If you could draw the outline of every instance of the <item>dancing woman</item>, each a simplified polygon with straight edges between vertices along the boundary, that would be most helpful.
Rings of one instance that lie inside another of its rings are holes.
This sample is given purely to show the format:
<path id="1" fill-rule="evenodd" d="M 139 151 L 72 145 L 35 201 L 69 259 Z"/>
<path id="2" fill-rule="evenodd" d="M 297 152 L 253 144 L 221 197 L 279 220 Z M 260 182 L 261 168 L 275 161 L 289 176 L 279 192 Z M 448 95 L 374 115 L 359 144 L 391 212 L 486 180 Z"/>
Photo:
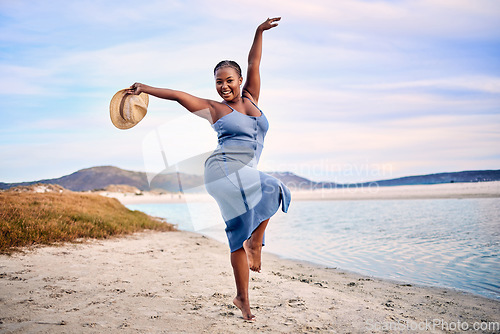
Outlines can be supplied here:
<path id="1" fill-rule="evenodd" d="M 248 57 L 247 77 L 242 89 L 243 78 L 240 67 L 236 62 L 225 60 L 217 64 L 214 71 L 216 90 L 223 100 L 220 102 L 196 97 L 187 93 L 170 89 L 157 88 L 138 83 L 132 85 L 127 93 L 134 94 L 146 93 L 161 98 L 178 102 L 189 111 L 208 120 L 218 135 L 218 146 L 205 162 L 205 186 L 210 195 L 217 201 L 226 225 L 226 231 L 231 252 L 231 262 L 236 283 L 237 295 L 232 302 L 241 310 L 244 320 L 254 320 L 255 316 L 251 312 L 248 293 L 249 279 L 249 270 L 261 272 L 261 250 L 264 243 L 264 233 L 270 219 L 281 206 L 283 212 L 287 211 L 290 201 L 290 190 L 279 180 L 256 169 L 263 148 L 264 138 L 269 127 L 267 119 L 258 106 L 260 91 L 260 75 L 259 70 L 262 52 L 262 44 L 263 32 L 277 26 L 280 18 L 270 18 L 258 26 Z"/>

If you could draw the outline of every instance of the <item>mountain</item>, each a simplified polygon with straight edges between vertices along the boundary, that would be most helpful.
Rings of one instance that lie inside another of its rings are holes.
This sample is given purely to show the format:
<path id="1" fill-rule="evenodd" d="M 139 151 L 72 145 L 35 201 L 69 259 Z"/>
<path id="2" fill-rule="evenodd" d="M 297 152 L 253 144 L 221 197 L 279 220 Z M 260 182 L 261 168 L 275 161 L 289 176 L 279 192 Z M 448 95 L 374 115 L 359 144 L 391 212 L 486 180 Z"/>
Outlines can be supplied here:
<path id="1" fill-rule="evenodd" d="M 477 171 L 468 171 L 445 173 L 441 173 L 422 175 L 402 177 L 393 179 L 374 181 L 380 186 L 390 186 L 413 185 L 430 184 L 453 183 L 479 182 L 498 181 L 500 180 L 500 170 L 479 170 Z M 366 182 L 355 184 L 359 186 L 367 186 L 372 182 Z"/>
<path id="2" fill-rule="evenodd" d="M 268 172 L 268 174 L 275 177 L 279 179 L 290 188 L 297 189 L 314 189 L 321 188 L 323 184 L 327 184 L 324 182 L 318 182 L 312 181 L 306 178 L 302 177 L 290 172 Z M 335 183 L 328 183 L 334 188 L 338 185 Z"/>
<path id="3" fill-rule="evenodd" d="M 16 186 L 25 186 L 37 183 L 48 184 L 57 184 L 67 189 L 75 191 L 85 191 L 97 189 L 102 189 L 111 184 L 124 184 L 133 186 L 139 189 L 144 190 L 147 183 L 147 179 L 145 173 L 122 170 L 116 167 L 110 166 L 101 166 L 99 167 L 95 167 L 83 169 L 68 175 L 59 178 L 51 179 L 46 179 L 37 181 L 16 183 L 0 183 L 0 189 L 7 189 Z"/>
<path id="4" fill-rule="evenodd" d="M 8 189 L 15 186 L 25 186 L 38 183 L 47 184 L 57 184 L 67 189 L 74 191 L 86 191 L 103 189 L 110 185 L 127 185 L 135 187 L 142 191 L 157 189 L 178 192 L 178 178 L 176 173 L 160 174 L 153 178 L 150 186 L 146 173 L 125 170 L 112 166 L 100 166 L 83 169 L 68 175 L 59 178 L 17 183 L 0 183 L 0 189 Z M 199 176 L 180 173 L 181 182 L 183 186 L 187 191 L 195 187 L 203 184 L 203 177 Z"/>
<path id="5" fill-rule="evenodd" d="M 284 182 L 288 187 L 296 189 L 310 189 L 360 187 L 368 187 L 377 184 L 377 186 L 391 186 L 414 185 L 431 184 L 454 183 L 479 182 L 500 181 L 500 170 L 479 170 L 477 171 L 468 171 L 430 174 L 424 175 L 410 176 L 398 178 L 358 183 L 343 184 L 331 182 L 315 182 L 292 173 L 288 172 L 270 172 L 270 174 Z"/>
<path id="6" fill-rule="evenodd" d="M 47 184 L 57 184 L 67 189 L 75 191 L 85 191 L 103 189 L 110 185 L 129 185 L 144 191 L 156 189 L 174 192 L 179 192 L 179 179 L 185 192 L 195 191 L 197 187 L 203 187 L 203 176 L 199 175 L 180 173 L 168 173 L 156 175 L 149 185 L 147 173 L 124 170 L 113 166 L 100 166 L 83 169 L 71 174 L 59 178 L 17 183 L 0 183 L 0 189 L 8 189 L 15 186 L 25 186 L 38 183 Z M 411 176 L 399 178 L 352 184 L 339 184 L 331 182 L 316 182 L 289 172 L 270 172 L 271 175 L 279 179 L 292 189 L 313 189 L 370 186 L 375 183 L 379 186 L 392 186 L 407 185 L 470 182 L 500 181 L 500 170 L 482 170 L 478 171 L 469 171 Z"/>

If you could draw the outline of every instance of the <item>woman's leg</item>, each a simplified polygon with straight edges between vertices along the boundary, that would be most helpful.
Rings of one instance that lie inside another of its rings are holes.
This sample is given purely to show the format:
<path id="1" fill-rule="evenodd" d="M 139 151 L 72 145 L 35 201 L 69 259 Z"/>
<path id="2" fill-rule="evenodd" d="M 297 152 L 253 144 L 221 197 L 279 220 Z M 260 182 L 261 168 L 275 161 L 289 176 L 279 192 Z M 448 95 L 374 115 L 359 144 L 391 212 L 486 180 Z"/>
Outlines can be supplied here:
<path id="1" fill-rule="evenodd" d="M 248 293 L 249 281 L 249 269 L 246 252 L 243 248 L 241 248 L 231 253 L 231 262 L 233 269 L 235 280 L 236 281 L 237 295 L 232 302 L 241 310 L 244 320 L 251 320 L 255 318 L 251 313 Z"/>
<path id="2" fill-rule="evenodd" d="M 264 233 L 270 219 L 266 219 L 268 220 L 263 221 L 252 234 L 250 238 L 244 241 L 243 246 L 247 256 L 247 259 L 250 270 L 260 272 L 261 268 L 261 256 L 262 244 Z"/>

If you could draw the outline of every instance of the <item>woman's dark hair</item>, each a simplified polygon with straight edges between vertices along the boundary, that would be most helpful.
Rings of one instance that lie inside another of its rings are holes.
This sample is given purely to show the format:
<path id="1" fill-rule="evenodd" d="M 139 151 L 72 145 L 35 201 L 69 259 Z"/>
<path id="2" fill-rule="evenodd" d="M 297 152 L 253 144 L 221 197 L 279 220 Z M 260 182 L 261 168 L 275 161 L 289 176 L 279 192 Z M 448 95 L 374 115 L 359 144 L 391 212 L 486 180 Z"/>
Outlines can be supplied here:
<path id="1" fill-rule="evenodd" d="M 239 65 L 234 61 L 230 60 L 223 60 L 216 65 L 214 69 L 214 76 L 218 69 L 225 67 L 229 67 L 234 68 L 239 76 L 239 77 L 243 76 L 241 74 L 241 69 Z"/>

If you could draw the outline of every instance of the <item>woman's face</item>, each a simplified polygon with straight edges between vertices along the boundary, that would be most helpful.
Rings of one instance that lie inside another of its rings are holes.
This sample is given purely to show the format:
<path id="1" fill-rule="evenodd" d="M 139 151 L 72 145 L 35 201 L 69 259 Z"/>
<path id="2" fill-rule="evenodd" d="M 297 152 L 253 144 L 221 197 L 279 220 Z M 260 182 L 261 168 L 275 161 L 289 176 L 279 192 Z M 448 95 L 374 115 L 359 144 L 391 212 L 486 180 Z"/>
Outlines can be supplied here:
<path id="1" fill-rule="evenodd" d="M 215 74 L 216 89 L 219 95 L 226 101 L 231 101 L 235 99 L 240 97 L 240 86 L 242 83 L 243 78 L 239 76 L 236 70 L 231 67 L 227 66 L 218 69 Z"/>

